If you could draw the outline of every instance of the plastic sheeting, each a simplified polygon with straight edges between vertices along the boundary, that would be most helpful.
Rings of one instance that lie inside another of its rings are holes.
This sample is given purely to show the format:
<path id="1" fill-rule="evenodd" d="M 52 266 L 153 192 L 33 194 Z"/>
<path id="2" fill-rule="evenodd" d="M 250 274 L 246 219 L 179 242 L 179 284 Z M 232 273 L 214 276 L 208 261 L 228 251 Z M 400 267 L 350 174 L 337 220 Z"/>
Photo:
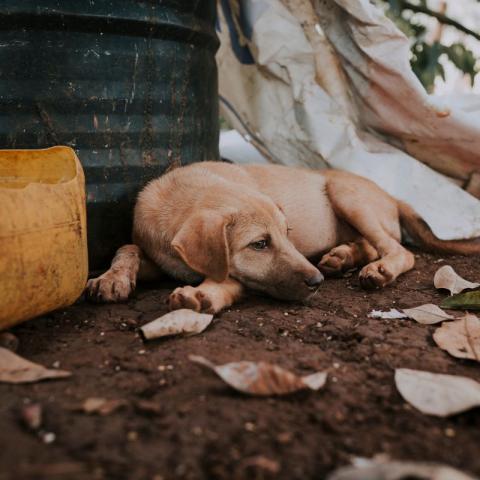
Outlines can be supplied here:
<path id="1" fill-rule="evenodd" d="M 220 0 L 218 7 L 218 27 L 221 44 L 218 56 L 221 104 L 222 115 L 271 162 L 319 168 L 328 166 L 353 172 L 370 178 L 394 196 L 411 204 L 425 219 L 439 237 L 447 239 L 480 235 L 480 201 L 461 188 L 468 185 L 474 190 L 480 170 L 480 98 L 450 98 L 429 96 L 411 70 L 409 63 L 409 41 L 381 11 L 366 0 Z"/>

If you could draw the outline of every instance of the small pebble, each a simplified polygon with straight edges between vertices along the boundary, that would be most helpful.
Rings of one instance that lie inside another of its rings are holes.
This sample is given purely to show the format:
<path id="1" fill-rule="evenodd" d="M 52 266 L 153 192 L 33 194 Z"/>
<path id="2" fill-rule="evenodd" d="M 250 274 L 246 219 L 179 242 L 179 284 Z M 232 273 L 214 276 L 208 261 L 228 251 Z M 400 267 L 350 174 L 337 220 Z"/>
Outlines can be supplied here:
<path id="1" fill-rule="evenodd" d="M 452 438 L 456 436 L 456 431 L 452 428 L 448 427 L 444 430 L 445 436 Z"/>
<path id="2" fill-rule="evenodd" d="M 13 334 L 9 332 L 2 332 L 4 333 L 0 333 L 0 347 L 1 347 L 5 348 L 14 352 L 17 351 L 19 345 L 19 341 L 17 337 Z"/>
<path id="3" fill-rule="evenodd" d="M 279 443 L 284 444 L 290 443 L 293 437 L 293 433 L 291 432 L 283 432 L 279 434 L 278 434 L 276 438 Z"/>
<path id="4" fill-rule="evenodd" d="M 52 363 L 53 368 L 54 368 L 58 369 L 60 366 L 60 361 L 56 361 Z"/>
<path id="5" fill-rule="evenodd" d="M 42 439 L 45 444 L 50 444 L 54 442 L 56 438 L 56 437 L 55 433 L 51 432 L 46 432 L 41 435 L 41 437 Z"/>
<path id="6" fill-rule="evenodd" d="M 138 440 L 138 433 L 135 431 L 129 431 L 127 434 L 127 439 L 130 441 L 134 441 Z"/>
<path id="7" fill-rule="evenodd" d="M 31 430 L 35 430 L 39 429 L 42 423 L 42 408 L 40 404 L 36 403 L 32 403 L 27 405 L 23 407 L 20 414 L 22 421 L 27 428 Z"/>
<path id="8" fill-rule="evenodd" d="M 246 422 L 244 425 L 245 430 L 251 432 L 252 432 L 256 430 L 256 425 L 252 422 Z"/>

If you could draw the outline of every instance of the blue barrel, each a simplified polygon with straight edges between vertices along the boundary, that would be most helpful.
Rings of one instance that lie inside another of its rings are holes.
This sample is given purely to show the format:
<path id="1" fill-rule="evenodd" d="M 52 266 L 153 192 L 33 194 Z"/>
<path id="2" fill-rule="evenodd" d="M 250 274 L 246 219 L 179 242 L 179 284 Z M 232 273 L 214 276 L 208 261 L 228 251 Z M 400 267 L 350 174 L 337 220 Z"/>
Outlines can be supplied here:
<path id="1" fill-rule="evenodd" d="M 155 0 L 146 1 L 118 0 L 3 0 L 0 14 L 0 148 L 39 148 L 66 144 L 75 149 L 84 168 L 86 179 L 90 269 L 105 268 L 117 247 L 130 241 L 132 209 L 137 192 L 149 180 L 176 166 L 204 160 L 218 159 L 218 111 L 216 53 L 218 42 L 215 32 L 215 1 Z"/>

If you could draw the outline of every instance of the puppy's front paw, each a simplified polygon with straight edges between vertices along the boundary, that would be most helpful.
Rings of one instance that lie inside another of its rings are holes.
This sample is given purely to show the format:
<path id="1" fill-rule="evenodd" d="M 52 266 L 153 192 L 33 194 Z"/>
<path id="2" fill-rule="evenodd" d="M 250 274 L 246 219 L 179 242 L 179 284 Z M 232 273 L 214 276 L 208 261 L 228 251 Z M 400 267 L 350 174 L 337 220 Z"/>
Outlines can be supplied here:
<path id="1" fill-rule="evenodd" d="M 131 279 L 127 272 L 123 271 L 115 271 L 109 270 L 102 275 L 94 279 L 90 279 L 87 283 L 85 291 L 87 299 L 94 302 L 102 303 L 106 303 L 126 301 L 134 290 L 135 288 L 135 281 Z"/>
<path id="2" fill-rule="evenodd" d="M 389 284 L 395 280 L 394 276 L 385 266 L 382 261 L 377 261 L 367 265 L 360 271 L 359 278 L 361 286 L 365 289 L 369 289 L 382 288 Z"/>
<path id="3" fill-rule="evenodd" d="M 321 260 L 317 266 L 320 271 L 327 276 L 338 276 L 353 266 L 351 251 L 350 247 L 346 245 L 342 245 L 332 249 L 332 250 L 323 256 Z"/>
<path id="4" fill-rule="evenodd" d="M 173 291 L 169 298 L 169 306 L 170 310 L 175 310 L 184 308 L 193 310 L 199 312 L 215 314 L 217 311 L 214 307 L 213 303 L 207 294 L 201 290 L 201 289 L 189 286 L 184 287 L 179 287 Z"/>

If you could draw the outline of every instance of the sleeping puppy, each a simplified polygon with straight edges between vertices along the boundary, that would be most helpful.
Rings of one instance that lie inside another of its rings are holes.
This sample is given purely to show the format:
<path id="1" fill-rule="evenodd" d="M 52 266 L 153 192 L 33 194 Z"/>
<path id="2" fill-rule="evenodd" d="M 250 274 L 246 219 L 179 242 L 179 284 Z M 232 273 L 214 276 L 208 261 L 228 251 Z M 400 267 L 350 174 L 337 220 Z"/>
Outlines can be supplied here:
<path id="1" fill-rule="evenodd" d="M 151 279 L 165 273 L 187 285 L 174 290 L 169 299 L 170 309 L 189 308 L 197 311 L 218 312 L 238 300 L 246 287 L 283 300 L 304 301 L 317 291 L 325 275 L 335 276 L 353 268 L 361 268 L 359 275 L 361 286 L 368 289 L 385 287 L 414 266 L 414 255 L 401 245 L 401 227 L 426 250 L 448 253 L 471 254 L 480 253 L 480 244 L 474 240 L 443 241 L 434 236 L 427 224 L 405 203 L 397 201 L 369 180 L 349 173 L 330 170 L 317 171 L 274 165 L 253 165 L 241 166 L 217 162 L 203 162 L 176 169 L 149 183 L 139 195 L 134 213 L 133 244 L 119 248 L 109 271 L 87 283 L 87 296 L 94 301 L 113 302 L 126 300 L 135 288 L 137 279 Z M 310 261 L 319 261 L 316 267 Z"/>

